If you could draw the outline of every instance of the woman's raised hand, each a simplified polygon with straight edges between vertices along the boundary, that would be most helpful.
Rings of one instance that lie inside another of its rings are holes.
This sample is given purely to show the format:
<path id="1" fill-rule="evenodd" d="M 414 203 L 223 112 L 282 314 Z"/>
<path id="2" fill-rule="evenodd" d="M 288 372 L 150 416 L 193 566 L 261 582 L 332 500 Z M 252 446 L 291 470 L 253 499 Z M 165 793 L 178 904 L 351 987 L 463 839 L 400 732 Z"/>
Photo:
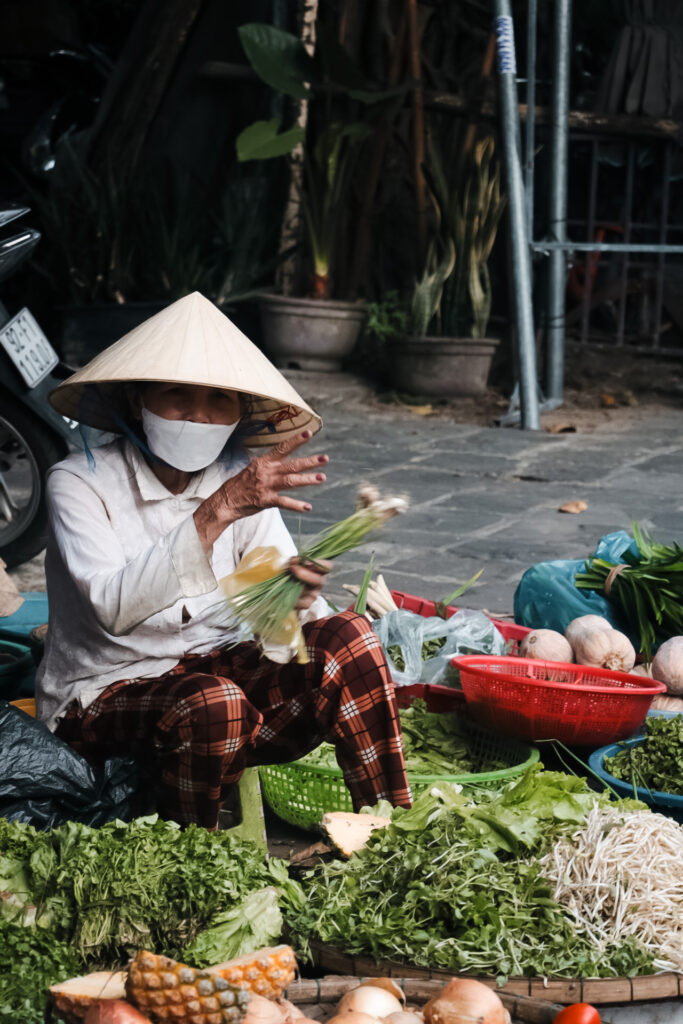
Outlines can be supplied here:
<path id="1" fill-rule="evenodd" d="M 194 514 L 195 524 L 204 549 L 209 552 L 214 542 L 227 526 L 236 521 L 270 507 L 302 512 L 310 511 L 312 506 L 307 502 L 296 499 L 280 492 L 300 487 L 320 485 L 327 478 L 319 468 L 329 462 L 327 454 L 298 458 L 289 458 L 293 453 L 313 436 L 308 430 L 273 447 L 267 454 L 253 459 L 240 473 L 224 482 L 218 490 L 202 503 Z"/>

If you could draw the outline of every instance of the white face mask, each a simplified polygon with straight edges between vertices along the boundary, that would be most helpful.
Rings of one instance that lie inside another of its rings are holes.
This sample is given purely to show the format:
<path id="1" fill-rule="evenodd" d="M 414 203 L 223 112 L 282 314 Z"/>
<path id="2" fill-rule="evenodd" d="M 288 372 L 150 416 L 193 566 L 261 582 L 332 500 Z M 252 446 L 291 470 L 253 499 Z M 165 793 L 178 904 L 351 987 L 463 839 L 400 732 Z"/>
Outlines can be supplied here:
<path id="1" fill-rule="evenodd" d="M 232 425 L 200 423 L 184 420 L 172 420 L 161 417 L 142 407 L 142 422 L 148 446 L 152 453 L 174 468 L 187 472 L 193 472 L 205 468 L 216 460 L 233 432 L 238 426 L 239 420 Z"/>

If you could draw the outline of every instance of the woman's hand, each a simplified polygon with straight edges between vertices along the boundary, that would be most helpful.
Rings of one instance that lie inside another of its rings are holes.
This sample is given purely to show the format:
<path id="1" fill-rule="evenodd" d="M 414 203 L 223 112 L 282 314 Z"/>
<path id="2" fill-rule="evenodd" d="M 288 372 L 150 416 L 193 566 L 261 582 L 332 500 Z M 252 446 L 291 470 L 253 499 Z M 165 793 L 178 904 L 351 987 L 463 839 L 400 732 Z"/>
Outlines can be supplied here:
<path id="1" fill-rule="evenodd" d="M 326 464 L 329 460 L 328 455 L 321 455 L 292 459 L 292 453 L 311 438 L 311 432 L 307 430 L 298 435 L 275 446 L 265 455 L 253 459 L 245 469 L 227 481 L 197 508 L 194 514 L 195 525 L 205 552 L 209 554 L 215 541 L 231 523 L 270 507 L 306 512 L 311 510 L 311 504 L 278 492 L 299 487 L 319 485 L 327 480 L 323 472 L 308 472 Z"/>
<path id="2" fill-rule="evenodd" d="M 331 561 L 321 559 L 315 562 L 302 562 L 297 556 L 290 560 L 289 571 L 295 578 L 304 584 L 304 589 L 295 607 L 298 610 L 304 610 L 310 607 L 321 593 L 325 577 L 332 567 Z"/>

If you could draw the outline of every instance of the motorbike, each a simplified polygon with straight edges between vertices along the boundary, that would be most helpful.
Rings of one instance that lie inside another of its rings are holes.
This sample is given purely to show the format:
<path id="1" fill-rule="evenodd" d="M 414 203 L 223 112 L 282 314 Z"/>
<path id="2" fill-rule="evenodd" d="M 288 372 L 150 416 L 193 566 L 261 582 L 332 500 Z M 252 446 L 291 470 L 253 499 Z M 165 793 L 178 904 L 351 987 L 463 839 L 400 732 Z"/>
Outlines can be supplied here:
<path id="1" fill-rule="evenodd" d="M 49 404 L 47 395 L 73 371 L 63 363 L 29 310 L 25 307 L 12 316 L 0 300 L 0 556 L 10 568 L 33 557 L 46 546 L 48 522 L 45 487 L 45 477 L 50 466 L 81 446 L 77 442 L 78 424 L 58 414 Z M 28 259 L 40 238 L 40 232 L 29 227 L 0 240 L 0 285 Z M 0 232 L 9 224 L 29 213 L 29 207 L 5 203 L 0 206 Z"/>

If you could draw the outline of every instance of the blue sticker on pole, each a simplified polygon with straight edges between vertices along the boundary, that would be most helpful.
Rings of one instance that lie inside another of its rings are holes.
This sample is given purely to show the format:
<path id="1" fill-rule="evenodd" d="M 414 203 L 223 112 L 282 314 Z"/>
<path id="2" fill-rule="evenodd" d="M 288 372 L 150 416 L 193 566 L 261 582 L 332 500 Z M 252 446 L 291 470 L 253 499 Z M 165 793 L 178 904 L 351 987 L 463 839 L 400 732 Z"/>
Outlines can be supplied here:
<path id="1" fill-rule="evenodd" d="M 496 34 L 498 65 L 499 74 L 509 74 L 516 75 L 517 71 L 516 66 L 513 21 L 511 16 L 501 16 L 496 18 Z"/>

